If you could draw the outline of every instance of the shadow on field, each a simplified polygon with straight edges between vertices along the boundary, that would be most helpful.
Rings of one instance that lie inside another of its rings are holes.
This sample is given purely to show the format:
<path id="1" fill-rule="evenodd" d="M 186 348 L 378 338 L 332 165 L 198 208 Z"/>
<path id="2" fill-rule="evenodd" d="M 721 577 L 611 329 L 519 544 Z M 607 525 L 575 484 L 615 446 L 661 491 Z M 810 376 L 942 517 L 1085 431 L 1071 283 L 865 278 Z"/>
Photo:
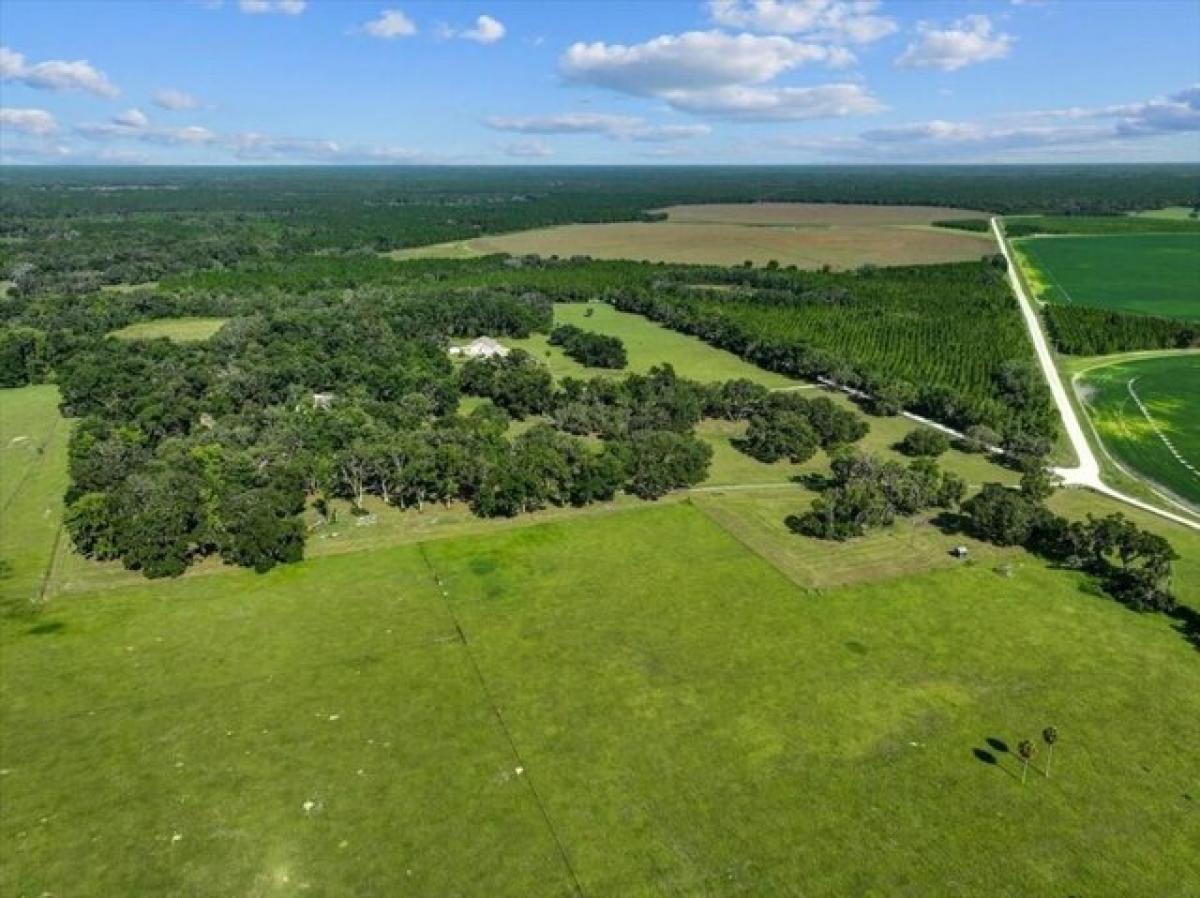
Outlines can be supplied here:
<path id="1" fill-rule="evenodd" d="M 973 756 L 978 762 L 1001 771 L 1013 778 L 1019 779 L 1018 775 L 1001 762 L 1002 756 L 1010 754 L 1009 746 L 1004 740 L 994 737 L 989 737 L 985 741 L 988 748 L 977 747 L 973 749 Z"/>
<path id="2" fill-rule="evenodd" d="M 66 629 L 66 624 L 62 621 L 48 621 L 38 624 L 30 628 L 27 633 L 35 636 L 59 634 Z"/>

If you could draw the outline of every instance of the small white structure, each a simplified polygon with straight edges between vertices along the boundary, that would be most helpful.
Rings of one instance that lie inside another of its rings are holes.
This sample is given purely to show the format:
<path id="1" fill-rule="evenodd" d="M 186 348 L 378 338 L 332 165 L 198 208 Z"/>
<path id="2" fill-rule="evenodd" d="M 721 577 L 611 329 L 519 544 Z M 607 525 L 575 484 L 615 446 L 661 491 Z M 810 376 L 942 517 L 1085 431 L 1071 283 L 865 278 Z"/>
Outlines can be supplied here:
<path id="1" fill-rule="evenodd" d="M 960 545 L 952 549 L 950 554 L 956 558 L 964 558 L 968 556 L 969 552 L 968 547 Z"/>
<path id="2" fill-rule="evenodd" d="M 311 394 L 312 405 L 315 410 L 328 411 L 332 406 L 335 394 L 328 392 L 315 392 Z"/>
<path id="3" fill-rule="evenodd" d="M 453 346 L 448 350 L 451 355 L 475 359 L 482 358 L 504 357 L 511 353 L 509 349 L 490 337 L 484 336 L 478 338 L 466 346 Z"/>

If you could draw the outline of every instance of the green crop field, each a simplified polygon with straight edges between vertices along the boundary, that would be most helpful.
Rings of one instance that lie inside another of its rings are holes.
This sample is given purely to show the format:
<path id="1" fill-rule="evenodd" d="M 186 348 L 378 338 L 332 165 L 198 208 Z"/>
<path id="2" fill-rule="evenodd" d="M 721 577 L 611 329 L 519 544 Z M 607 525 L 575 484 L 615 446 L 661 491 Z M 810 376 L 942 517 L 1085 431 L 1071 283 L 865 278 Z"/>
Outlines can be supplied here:
<path id="1" fill-rule="evenodd" d="M 191 342 L 207 340 L 223 326 L 227 319 L 214 317 L 181 317 L 154 320 L 136 323 L 115 331 L 111 335 L 119 339 L 132 340 L 143 340 L 165 338 L 178 342 Z"/>
<path id="2" fill-rule="evenodd" d="M 1014 241 L 1029 273 L 1032 286 L 1042 301 L 1185 319 L 1200 319 L 1200 234 L 1134 234 L 1117 236 L 1045 237 L 1025 238 Z"/>
<path id="3" fill-rule="evenodd" d="M 1185 500 L 1200 506 L 1200 354 L 1185 354 L 1101 364 L 1086 370 L 1076 376 L 1076 389 L 1084 400 L 1089 415 L 1104 446 L 1120 463 L 1149 478 Z"/>
<path id="4" fill-rule="evenodd" d="M 0 703 L 4 797 L 0 890 L 7 894 L 320 894 L 325 895 L 982 894 L 999 882 L 1023 894 L 1172 894 L 1200 862 L 1194 771 L 1200 762 L 1200 678 L 1193 649 L 1161 617 L 1139 617 L 1020 552 L 1004 577 L 982 562 L 868 585 L 806 593 L 694 507 L 672 506 L 307 562 L 260 576 L 241 571 L 55 601 L 35 623 L 4 621 Z M 1012 746 L 1050 722 L 1062 731 L 1051 780 L 1035 771 L 1022 787 Z"/>

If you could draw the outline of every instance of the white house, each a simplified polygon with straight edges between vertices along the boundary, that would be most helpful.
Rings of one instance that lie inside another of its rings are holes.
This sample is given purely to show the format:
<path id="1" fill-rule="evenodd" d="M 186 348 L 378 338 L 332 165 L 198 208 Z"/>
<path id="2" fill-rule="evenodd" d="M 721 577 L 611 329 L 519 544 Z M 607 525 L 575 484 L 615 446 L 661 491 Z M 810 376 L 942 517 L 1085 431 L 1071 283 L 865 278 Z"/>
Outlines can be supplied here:
<path id="1" fill-rule="evenodd" d="M 484 336 L 478 338 L 466 346 L 453 346 L 448 350 L 451 355 L 469 358 L 483 358 L 504 357 L 508 355 L 510 350 L 492 338 Z"/>

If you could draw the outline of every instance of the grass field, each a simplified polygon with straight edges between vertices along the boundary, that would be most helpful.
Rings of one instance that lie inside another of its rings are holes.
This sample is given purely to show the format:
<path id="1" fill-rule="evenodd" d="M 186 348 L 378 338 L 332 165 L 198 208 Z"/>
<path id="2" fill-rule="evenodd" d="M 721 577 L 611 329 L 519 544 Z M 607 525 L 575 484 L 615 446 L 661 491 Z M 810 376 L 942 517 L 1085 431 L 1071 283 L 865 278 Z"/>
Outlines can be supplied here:
<path id="1" fill-rule="evenodd" d="M 1135 213 L 1136 217 L 1169 220 L 1195 220 L 1194 211 L 1191 207 L 1177 206 L 1154 210 L 1148 210 Z"/>
<path id="2" fill-rule="evenodd" d="M 160 319 L 136 323 L 112 332 L 111 336 L 126 340 L 144 340 L 165 338 L 178 342 L 197 342 L 209 339 L 223 326 L 227 319 L 206 317 L 180 317 Z"/>
<path id="3" fill-rule="evenodd" d="M 0 391 L 0 558 L 10 567 L 5 576 L 0 576 L 0 610 L 28 610 L 40 600 L 59 537 L 62 508 L 61 498 L 67 484 L 66 463 L 70 425 L 58 414 L 59 393 L 53 386 L 34 386 Z"/>
<path id="4" fill-rule="evenodd" d="M 505 340 L 506 345 L 523 348 L 546 363 L 556 378 L 568 377 L 621 376 L 629 372 L 643 373 L 659 363 L 670 362 L 680 376 L 706 382 L 740 378 L 750 379 L 769 387 L 789 386 L 797 383 L 786 376 L 766 371 L 728 352 L 711 346 L 698 339 L 662 327 L 639 315 L 619 311 L 605 303 L 557 303 L 554 308 L 555 324 L 572 324 L 581 328 L 618 337 L 624 342 L 629 360 L 628 368 L 621 370 L 587 368 L 565 355 L 561 347 L 549 345 L 547 335 L 537 334 L 523 340 Z"/>
<path id="5" fill-rule="evenodd" d="M 1015 240 L 1032 286 L 1041 300 L 1168 317 L 1200 320 L 1200 235 L 1170 234 L 1138 235 L 1094 237 L 1034 237 Z"/>
<path id="6" fill-rule="evenodd" d="M 1161 618 L 1137 616 L 1080 588 L 1080 580 L 1019 554 L 1008 577 L 979 562 L 866 586 L 805 593 L 695 507 L 676 505 L 309 562 L 261 576 L 245 573 L 156 584 L 57 602 L 34 626 L 5 622 L 0 700 L 5 803 L 0 889 L 4 894 L 659 895 L 1176 894 L 1200 861 L 1194 770 L 1200 761 L 1200 679 L 1194 652 Z M 1063 731 L 1051 780 L 1034 773 L 1022 788 L 1014 757 L 985 740 L 1013 745 L 1049 722 Z"/>
<path id="7" fill-rule="evenodd" d="M 901 207 L 786 203 L 679 206 L 668 208 L 668 221 L 568 225 L 393 252 L 392 258 L 409 259 L 443 255 L 456 258 L 499 253 L 570 256 L 584 254 L 597 258 L 733 265 L 748 260 L 761 266 L 771 260 L 804 268 L 854 268 L 864 264 L 891 265 L 974 260 L 989 251 L 991 236 L 929 227 L 931 220 L 950 217 L 978 217 L 979 213 L 921 207 Z"/>
<path id="8" fill-rule="evenodd" d="M 1147 477 L 1179 497 L 1200 508 L 1200 354 L 1183 354 L 1105 363 L 1095 362 L 1075 376 L 1075 386 L 1106 449 L 1122 464 Z"/>

